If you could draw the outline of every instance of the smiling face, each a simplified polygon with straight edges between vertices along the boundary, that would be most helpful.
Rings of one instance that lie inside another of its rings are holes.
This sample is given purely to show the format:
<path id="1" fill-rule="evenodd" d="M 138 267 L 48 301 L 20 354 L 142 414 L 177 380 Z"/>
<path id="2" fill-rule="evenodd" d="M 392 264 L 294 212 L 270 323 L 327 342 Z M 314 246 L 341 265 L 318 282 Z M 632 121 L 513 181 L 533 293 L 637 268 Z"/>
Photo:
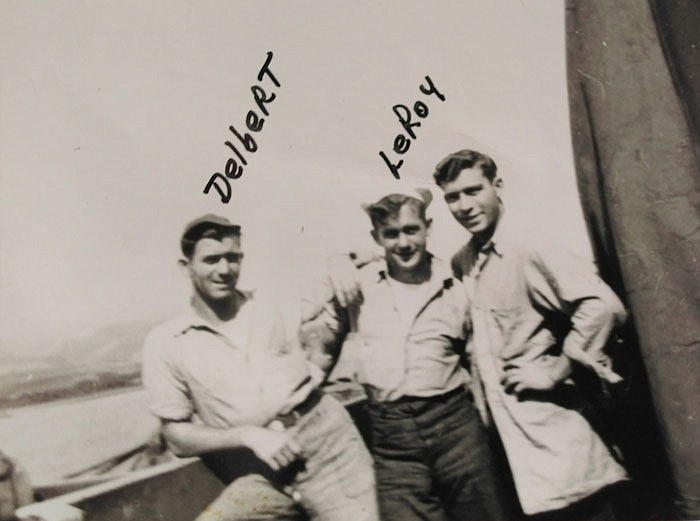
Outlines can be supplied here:
<path id="1" fill-rule="evenodd" d="M 430 221 L 425 219 L 418 208 L 411 204 L 403 204 L 395 216 L 388 217 L 380 223 L 376 224 L 372 234 L 373 238 L 385 251 L 385 256 L 390 274 L 394 279 L 404 282 L 414 282 L 424 280 L 429 268 L 427 249 L 427 238 L 429 233 Z"/>
<path id="2" fill-rule="evenodd" d="M 233 297 L 240 272 L 241 261 L 243 256 L 240 244 L 240 237 L 236 235 L 226 235 L 219 239 L 205 237 L 197 241 L 191 257 L 183 259 L 180 262 L 191 281 L 196 295 L 208 303 L 219 303 Z"/>
<path id="3" fill-rule="evenodd" d="M 463 169 L 452 181 L 441 183 L 440 185 L 444 193 L 444 198 L 452 214 L 460 224 L 476 237 L 484 241 L 489 239 L 493 233 L 501 214 L 501 204 L 500 195 L 503 181 L 497 176 L 491 181 L 485 177 L 480 167 Z"/>

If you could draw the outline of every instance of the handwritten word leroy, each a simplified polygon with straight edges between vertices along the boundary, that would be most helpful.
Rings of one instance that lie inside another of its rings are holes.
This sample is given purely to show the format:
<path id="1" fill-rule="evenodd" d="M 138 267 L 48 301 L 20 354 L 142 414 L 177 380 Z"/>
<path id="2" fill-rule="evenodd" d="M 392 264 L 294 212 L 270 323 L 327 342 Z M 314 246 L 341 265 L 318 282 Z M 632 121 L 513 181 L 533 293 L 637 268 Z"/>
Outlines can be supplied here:
<path id="1" fill-rule="evenodd" d="M 414 128 L 422 125 L 417 119 L 425 119 L 429 113 L 428 104 L 418 99 L 413 105 L 412 110 L 407 106 L 402 104 L 393 105 L 392 109 L 406 134 L 400 133 L 396 135 L 392 149 L 396 154 L 403 155 L 409 150 L 411 144 L 411 140 L 417 138 Z M 426 85 L 419 85 L 420 91 L 427 96 L 434 94 L 440 101 L 445 101 L 445 97 L 442 93 L 438 91 L 430 77 L 426 75 Z M 379 154 L 384 161 L 391 172 L 396 179 L 400 179 L 399 170 L 404 162 L 401 158 L 397 163 L 393 163 L 384 151 L 380 151 Z M 413 113 L 417 117 L 414 122 Z"/>
<path id="2" fill-rule="evenodd" d="M 231 185 L 229 179 L 239 179 L 243 174 L 243 167 L 248 164 L 244 152 L 252 154 L 258 150 L 258 146 L 252 134 L 246 132 L 242 135 L 232 124 L 227 128 L 234 135 L 223 143 L 230 149 L 235 157 L 229 157 L 226 162 L 223 175 L 219 172 L 214 173 L 210 178 L 204 189 L 204 194 L 208 194 L 212 188 L 216 189 L 223 203 L 229 203 L 231 196 Z M 266 106 L 276 98 L 275 92 L 268 92 L 260 85 L 252 85 L 251 89 L 254 101 L 259 112 L 264 116 L 269 116 L 269 112 Z M 273 53 L 268 51 L 265 62 L 257 74 L 257 81 L 261 83 L 265 77 L 276 87 L 281 87 L 280 83 L 270 69 Z M 255 110 L 248 110 L 245 119 L 246 128 L 253 133 L 257 133 L 261 131 L 265 122 L 265 118 L 260 116 Z M 243 152 L 238 148 L 242 146 Z"/>

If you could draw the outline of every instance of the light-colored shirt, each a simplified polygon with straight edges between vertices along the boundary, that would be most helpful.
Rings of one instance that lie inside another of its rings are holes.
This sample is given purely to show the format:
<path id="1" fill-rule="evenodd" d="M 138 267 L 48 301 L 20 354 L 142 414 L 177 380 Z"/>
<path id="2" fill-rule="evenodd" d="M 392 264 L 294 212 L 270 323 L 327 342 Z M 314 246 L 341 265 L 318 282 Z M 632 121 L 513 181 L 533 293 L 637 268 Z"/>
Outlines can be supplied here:
<path id="1" fill-rule="evenodd" d="M 304 400 L 321 379 L 320 372 L 307 361 L 298 343 L 286 335 L 281 317 L 268 301 L 251 292 L 241 292 L 245 301 L 233 319 L 217 327 L 202 318 L 191 308 L 180 315 L 154 329 L 145 340 L 143 359 L 143 382 L 148 393 L 152 414 L 164 420 L 189 420 L 195 415 L 206 425 L 223 428 L 245 425 L 265 425 L 280 413 L 285 413 Z"/>
<path id="2" fill-rule="evenodd" d="M 487 403 L 505 449 L 523 511 L 528 514 L 560 509 L 626 477 L 626 473 L 585 419 L 575 408 L 578 398 L 573 382 L 568 380 L 552 391 L 538 395 L 518 397 L 506 393 L 500 382 L 506 365 L 525 361 L 549 366 L 563 353 L 576 362 L 584 365 L 608 382 L 620 381 L 620 377 L 611 370 L 609 357 L 603 349 L 614 326 L 625 318 L 625 313 L 620 301 L 596 274 L 593 265 L 582 261 L 526 229 L 519 229 L 502 219 L 491 241 L 479 249 L 472 241 L 452 258 L 456 275 L 462 275 L 472 297 L 473 342 L 469 345 L 474 377 L 482 383 Z"/>
<path id="3" fill-rule="evenodd" d="M 358 271 L 361 300 L 347 309 L 340 307 L 329 282 L 323 285 L 319 294 L 306 300 L 302 310 L 302 343 L 306 349 L 336 352 L 341 342 L 343 352 L 352 360 L 354 377 L 364 388 L 370 399 L 376 401 L 394 401 L 404 396 L 427 397 L 443 394 L 467 383 L 468 375 L 460 364 L 466 338 L 468 299 L 461 284 L 453 278 L 449 267 L 437 258 L 431 256 L 431 276 L 416 293 L 416 298 L 408 307 L 399 302 L 404 292 L 388 274 L 386 260 L 374 260 Z"/>

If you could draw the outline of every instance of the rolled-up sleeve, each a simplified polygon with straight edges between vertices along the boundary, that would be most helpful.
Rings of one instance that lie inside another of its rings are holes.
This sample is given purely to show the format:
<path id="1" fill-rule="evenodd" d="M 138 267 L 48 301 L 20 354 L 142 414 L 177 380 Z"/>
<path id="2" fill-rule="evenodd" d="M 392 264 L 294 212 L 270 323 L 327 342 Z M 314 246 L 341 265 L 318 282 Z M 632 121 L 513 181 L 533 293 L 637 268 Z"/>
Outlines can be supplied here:
<path id="1" fill-rule="evenodd" d="M 562 351 L 570 358 L 592 369 L 602 378 L 612 383 L 621 381 L 621 377 L 612 371 L 610 358 L 604 349 L 613 330 L 626 319 L 626 313 L 620 300 L 611 289 L 598 276 L 593 265 L 559 248 L 547 248 L 541 247 L 532 252 L 527 263 L 526 274 L 531 296 L 535 301 L 536 305 L 566 314 L 570 320 L 570 328 L 563 342 Z"/>
<path id="2" fill-rule="evenodd" d="M 150 412 L 162 420 L 170 420 L 175 421 L 188 420 L 193 414 L 193 405 L 189 395 L 188 386 L 182 377 L 167 348 L 168 334 L 157 330 L 150 333 L 144 342 L 142 373 L 143 384 L 147 392 Z"/>
<path id="3" fill-rule="evenodd" d="M 330 282 L 325 280 L 313 291 L 309 292 L 302 297 L 301 308 L 301 318 L 299 338 L 308 359 L 328 374 L 337 361 L 343 341 L 349 329 L 346 311 L 339 306 Z"/>

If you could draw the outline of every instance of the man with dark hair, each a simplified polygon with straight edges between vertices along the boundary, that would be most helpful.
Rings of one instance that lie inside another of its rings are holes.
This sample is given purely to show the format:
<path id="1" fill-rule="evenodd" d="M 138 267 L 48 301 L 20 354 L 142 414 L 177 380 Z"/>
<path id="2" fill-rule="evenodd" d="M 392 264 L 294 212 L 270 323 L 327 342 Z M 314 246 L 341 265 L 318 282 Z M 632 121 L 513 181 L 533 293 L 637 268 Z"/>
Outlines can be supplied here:
<path id="1" fill-rule="evenodd" d="M 338 299 L 330 282 L 323 285 L 320 294 L 306 301 L 302 314 L 302 343 L 312 360 L 317 360 L 326 372 L 332 369 L 341 351 L 355 361 L 354 376 L 366 391 L 381 518 L 390 521 L 431 520 L 495 520 L 504 518 L 490 452 L 478 415 L 465 388 L 468 376 L 460 364 L 466 336 L 467 299 L 460 285 L 455 285 L 449 268 L 427 251 L 427 239 L 431 222 L 424 214 L 432 196 L 427 189 L 406 189 L 397 181 L 392 192 L 364 208 L 372 222 L 372 236 L 384 252 L 384 258 L 370 262 L 357 271 L 358 297 L 347 303 Z"/>
<path id="2" fill-rule="evenodd" d="M 448 156 L 441 162 L 437 165 L 434 179 L 438 185 L 446 182 L 450 182 L 457 178 L 463 169 L 479 169 L 488 181 L 493 182 L 497 176 L 497 167 L 493 159 L 486 155 L 476 151 L 470 150 L 462 150 Z"/>
<path id="3" fill-rule="evenodd" d="M 626 479 L 626 473 L 581 413 L 582 404 L 579 391 L 570 377 L 574 369 L 591 371 L 604 382 L 614 383 L 622 380 L 611 368 L 610 360 L 603 349 L 614 327 L 626 317 L 618 297 L 598 277 L 593 266 L 582 261 L 528 227 L 519 226 L 506 217 L 501 197 L 503 182 L 491 157 L 471 150 L 463 150 L 449 155 L 437 165 L 434 177 L 453 216 L 472 235 L 471 239 L 452 259 L 453 270 L 470 291 L 474 337 L 470 352 L 474 376 L 481 381 L 490 412 L 504 447 L 523 511 L 529 515 L 537 514 L 543 519 L 607 519 L 613 515 L 606 497 L 606 487 Z"/>
<path id="4" fill-rule="evenodd" d="M 258 293 L 236 289 L 242 258 L 240 228 L 223 217 L 208 214 L 187 224 L 182 237 L 180 267 L 193 284 L 191 307 L 183 314 L 161 325 L 149 334 L 144 347 L 143 380 L 149 394 L 151 411 L 161 420 L 163 435 L 174 452 L 180 456 L 220 454 L 224 458 L 233 450 L 238 451 L 235 463 L 253 459 L 251 468 L 227 487 L 220 496 L 199 516 L 197 520 L 304 519 L 327 521 L 377 521 L 377 512 L 372 461 L 349 415 L 338 402 L 317 388 L 321 378 L 318 368 L 307 362 L 297 342 L 286 337 L 281 318 L 267 300 Z"/>

